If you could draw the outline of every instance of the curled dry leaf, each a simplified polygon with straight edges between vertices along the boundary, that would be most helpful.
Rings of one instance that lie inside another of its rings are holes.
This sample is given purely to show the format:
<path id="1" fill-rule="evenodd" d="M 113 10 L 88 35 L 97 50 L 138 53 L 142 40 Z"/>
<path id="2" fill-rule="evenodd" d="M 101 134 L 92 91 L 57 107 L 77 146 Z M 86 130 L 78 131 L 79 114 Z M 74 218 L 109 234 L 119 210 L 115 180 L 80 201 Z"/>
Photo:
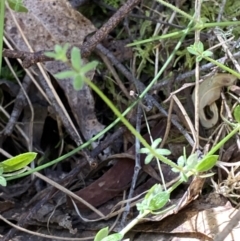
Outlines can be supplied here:
<path id="1" fill-rule="evenodd" d="M 230 74 L 220 73 L 222 74 L 217 74 L 204 80 L 200 85 L 199 88 L 199 118 L 201 123 L 203 127 L 208 128 L 210 128 L 214 126 L 217 122 L 219 118 L 218 109 L 216 103 L 214 102 L 220 98 L 221 90 L 222 87 L 232 85 L 237 78 L 234 76 Z M 204 109 L 207 106 L 209 106 L 213 116 L 209 120 L 206 116 Z M 192 95 L 192 98 L 194 104 L 195 102 L 195 88 Z"/>

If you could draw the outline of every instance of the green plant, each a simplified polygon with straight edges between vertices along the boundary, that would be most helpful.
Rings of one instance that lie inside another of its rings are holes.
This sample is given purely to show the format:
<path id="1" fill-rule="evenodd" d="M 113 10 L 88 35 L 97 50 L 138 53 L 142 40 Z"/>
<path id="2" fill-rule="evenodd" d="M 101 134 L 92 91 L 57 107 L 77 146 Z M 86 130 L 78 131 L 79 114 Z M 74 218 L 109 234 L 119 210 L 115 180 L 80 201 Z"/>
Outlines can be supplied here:
<path id="1" fill-rule="evenodd" d="M 161 138 L 157 138 L 159 139 L 154 140 L 151 146 L 153 150 L 154 148 L 156 152 L 157 153 L 164 156 L 169 155 L 172 153 L 169 150 L 160 148 L 157 148 L 157 146 L 161 143 L 162 139 Z M 144 153 L 148 155 L 146 157 L 145 160 L 145 164 L 149 164 L 155 156 L 150 152 L 148 148 L 141 148 L 140 153 Z"/>
<path id="2" fill-rule="evenodd" d="M 7 65 L 5 67 L 3 64 L 2 68 L 2 72 L 0 74 L 0 78 L 1 78 L 12 81 L 12 82 L 16 82 L 15 78 L 10 69 L 9 69 Z M 23 70 L 18 68 L 18 66 L 14 65 L 12 66 L 14 71 L 18 77 L 18 78 L 22 78 L 23 76 L 23 72 L 24 74 Z"/>
<path id="3" fill-rule="evenodd" d="M 9 176 L 13 176 L 19 173 L 19 169 L 21 173 L 21 171 L 25 171 L 25 169 L 24 168 L 33 161 L 36 157 L 37 153 L 31 152 L 26 152 L 28 153 L 21 154 L 14 157 L 8 159 L 2 162 L 0 162 L 0 185 L 5 186 L 7 185 L 7 182 L 5 177 Z M 17 173 L 15 172 L 18 171 Z M 7 173 L 9 174 L 6 174 Z"/>
<path id="4" fill-rule="evenodd" d="M 239 79 L 240 78 L 240 74 L 239 73 L 235 71 L 223 64 L 209 57 L 212 56 L 212 52 L 208 50 L 204 50 L 204 46 L 202 42 L 200 40 L 198 43 L 194 43 L 194 44 L 187 47 L 187 50 L 192 54 L 196 56 L 196 61 L 200 62 L 203 58 L 204 59 L 214 64 L 219 67 L 235 76 Z"/>
<path id="5" fill-rule="evenodd" d="M 216 163 L 218 156 L 216 155 L 207 156 L 199 161 L 195 153 L 188 158 L 180 157 L 178 161 L 178 165 L 183 168 L 180 173 L 181 174 L 179 179 L 172 187 L 167 190 L 163 190 L 161 184 L 155 184 L 147 193 L 144 198 L 142 202 L 136 205 L 138 212 L 139 210 L 139 215 L 123 229 L 118 233 L 108 235 L 108 229 L 104 228 L 104 233 L 103 229 L 98 232 L 96 236 L 94 241 L 118 241 L 122 239 L 127 232 L 143 218 L 149 214 L 161 214 L 175 207 L 173 206 L 160 210 L 168 203 L 170 196 L 171 192 L 183 182 L 187 180 L 191 175 L 196 175 L 200 172 L 206 171 L 212 168 Z M 213 174 L 203 175 L 202 177 L 208 176 Z M 180 171 L 178 169 L 174 171 Z"/>
<path id="6" fill-rule="evenodd" d="M 120 0 L 104 0 L 103 2 L 108 5 L 111 5 L 109 6 L 116 8 L 117 10 L 120 6 L 121 2 Z"/>
<path id="7" fill-rule="evenodd" d="M 55 77 L 59 79 L 72 78 L 73 80 L 73 85 L 76 91 L 82 89 L 84 82 L 88 82 L 90 81 L 86 76 L 86 74 L 90 71 L 95 69 L 97 65 L 97 61 L 93 61 L 89 63 L 84 65 L 82 60 L 81 57 L 79 49 L 75 47 L 73 47 L 71 51 L 71 63 L 72 70 L 61 72 L 56 74 Z M 59 45 L 55 45 L 55 53 L 49 52 L 45 53 L 48 57 L 52 57 L 63 62 L 68 62 L 67 56 L 66 55 L 68 47 L 68 44 L 64 44 L 63 48 Z"/>

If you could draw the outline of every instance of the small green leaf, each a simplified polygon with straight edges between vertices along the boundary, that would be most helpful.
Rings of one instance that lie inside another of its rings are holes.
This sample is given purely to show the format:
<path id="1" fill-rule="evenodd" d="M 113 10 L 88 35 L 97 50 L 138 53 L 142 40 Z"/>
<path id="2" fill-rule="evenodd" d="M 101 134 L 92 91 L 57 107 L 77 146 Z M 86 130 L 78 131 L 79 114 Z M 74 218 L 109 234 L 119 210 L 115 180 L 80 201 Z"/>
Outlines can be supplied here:
<path id="1" fill-rule="evenodd" d="M 202 42 L 200 41 L 196 42 L 194 44 L 195 49 L 199 52 L 202 53 L 204 50 L 204 46 Z"/>
<path id="2" fill-rule="evenodd" d="M 146 165 L 150 163 L 154 157 L 150 152 L 146 157 L 144 162 Z"/>
<path id="3" fill-rule="evenodd" d="M 54 51 L 56 52 L 45 52 L 44 54 L 48 57 L 54 58 L 55 60 L 59 60 L 63 62 L 67 62 L 68 61 L 67 56 L 67 52 L 69 45 L 67 42 L 63 47 L 60 45 L 55 45 L 54 47 Z"/>
<path id="4" fill-rule="evenodd" d="M 152 148 L 154 149 L 161 143 L 162 139 L 163 138 L 159 138 L 155 139 L 151 145 Z"/>
<path id="5" fill-rule="evenodd" d="M 28 11 L 28 10 L 23 4 L 22 0 L 7 0 L 10 8 L 15 11 L 18 12 L 27 13 Z"/>
<path id="6" fill-rule="evenodd" d="M 160 209 L 168 202 L 170 195 L 168 191 L 162 191 L 162 186 L 159 184 L 155 184 L 147 193 L 141 203 L 137 204 L 137 208 L 140 213 L 142 213 L 147 210 L 150 211 L 154 211 Z"/>
<path id="7" fill-rule="evenodd" d="M 114 233 L 116 234 L 112 234 L 102 239 L 102 241 L 118 241 L 122 240 L 124 236 L 120 233 Z"/>
<path id="8" fill-rule="evenodd" d="M 155 184 L 155 185 L 151 187 L 147 193 L 144 198 L 144 200 L 147 200 L 151 197 L 149 196 L 153 196 L 157 193 L 162 192 L 162 188 L 160 184 Z"/>
<path id="9" fill-rule="evenodd" d="M 79 73 L 81 70 L 82 66 L 82 62 L 81 58 L 80 51 L 77 47 L 73 47 L 71 51 L 71 63 L 74 70 Z"/>
<path id="10" fill-rule="evenodd" d="M 73 78 L 77 75 L 76 74 L 74 71 L 68 70 L 70 71 L 65 71 L 55 74 L 54 77 L 60 79 Z"/>
<path id="11" fill-rule="evenodd" d="M 0 176 L 0 185 L 2 186 L 6 186 L 7 184 L 6 179 L 2 176 Z"/>
<path id="12" fill-rule="evenodd" d="M 57 54 L 62 52 L 62 48 L 63 49 L 61 45 L 56 44 L 54 47 L 54 49 Z"/>
<path id="13" fill-rule="evenodd" d="M 141 213 L 143 213 L 146 209 L 147 211 L 147 207 L 146 202 L 147 204 L 146 200 L 144 200 L 140 203 L 137 203 L 136 206 L 137 210 Z"/>
<path id="14" fill-rule="evenodd" d="M 101 228 L 103 229 L 99 230 L 94 239 L 94 241 L 102 241 L 103 239 L 104 238 L 108 236 L 109 231 L 108 227 L 104 227 L 106 228 Z"/>
<path id="15" fill-rule="evenodd" d="M 170 150 L 166 149 L 159 149 L 161 148 L 155 150 L 157 154 L 158 153 L 160 155 L 167 156 L 165 155 L 170 155 L 171 154 Z"/>
<path id="16" fill-rule="evenodd" d="M 57 54 L 53 52 L 45 52 L 44 55 L 51 58 L 56 58 Z"/>
<path id="17" fill-rule="evenodd" d="M 149 203 L 148 209 L 152 211 L 158 210 L 165 206 L 168 201 L 169 201 L 170 195 L 168 191 L 165 191 L 161 192 L 157 194 L 153 197 L 151 199 Z"/>
<path id="18" fill-rule="evenodd" d="M 63 51 L 66 55 L 68 49 L 70 45 L 69 43 L 65 43 L 63 47 L 62 48 L 62 53 Z"/>
<path id="19" fill-rule="evenodd" d="M 203 52 L 202 55 L 204 57 L 209 57 L 213 55 L 213 52 L 209 51 L 211 50 L 207 50 Z"/>
<path id="20" fill-rule="evenodd" d="M 202 56 L 200 55 L 196 57 L 196 61 L 199 62 L 202 60 Z"/>
<path id="21" fill-rule="evenodd" d="M 84 80 L 82 76 L 80 75 L 76 75 L 74 78 L 73 82 L 73 86 L 76 91 L 77 89 L 77 91 L 82 89 L 84 84 Z"/>
<path id="22" fill-rule="evenodd" d="M 33 161 L 36 157 L 37 153 L 33 152 L 29 152 L 27 153 L 21 154 L 12 158 L 6 160 L 0 163 L 0 167 L 4 169 L 3 170 L 4 173 L 9 172 L 13 172 L 19 170 L 23 168 Z"/>
<path id="23" fill-rule="evenodd" d="M 180 156 L 177 161 L 178 166 L 183 167 L 185 165 L 186 161 L 187 160 L 183 157 L 185 156 Z"/>
<path id="24" fill-rule="evenodd" d="M 148 205 L 149 205 L 151 201 L 154 197 L 160 193 L 161 193 L 163 192 L 162 187 L 160 184 L 155 184 L 150 190 L 152 191 L 147 194 L 149 195 L 146 195 L 144 199 L 147 199 L 148 201 Z"/>
<path id="25" fill-rule="evenodd" d="M 196 49 L 195 49 L 193 45 L 192 45 L 188 47 L 187 48 L 188 52 L 194 55 L 199 55 L 199 54 Z"/>
<path id="26" fill-rule="evenodd" d="M 95 69 L 98 64 L 98 62 L 97 61 L 93 61 L 83 66 L 81 70 L 81 73 L 84 74 L 88 73 L 90 71 Z"/>
<path id="27" fill-rule="evenodd" d="M 192 154 L 188 157 L 186 162 L 187 170 L 191 170 L 191 169 L 195 168 L 195 167 L 198 163 L 198 157 L 197 153 L 194 153 Z"/>
<path id="28" fill-rule="evenodd" d="M 199 162 L 195 168 L 196 171 L 198 172 L 202 172 L 210 170 L 216 163 L 219 157 L 218 155 L 210 155 L 212 156 L 208 156 L 204 158 Z"/>
<path id="29" fill-rule="evenodd" d="M 142 205 L 142 203 L 138 203 L 137 202 L 136 207 L 140 214 L 142 214 L 147 210 L 147 206 Z"/>
<path id="30" fill-rule="evenodd" d="M 175 168 L 170 169 L 175 173 L 179 173 L 180 171 L 180 170 L 174 167 Z"/>
<path id="31" fill-rule="evenodd" d="M 237 105 L 234 110 L 234 113 L 233 114 L 235 119 L 239 124 L 240 122 L 240 105 Z"/>
<path id="32" fill-rule="evenodd" d="M 141 148 L 140 151 L 140 153 L 146 154 L 150 152 L 148 148 Z"/>

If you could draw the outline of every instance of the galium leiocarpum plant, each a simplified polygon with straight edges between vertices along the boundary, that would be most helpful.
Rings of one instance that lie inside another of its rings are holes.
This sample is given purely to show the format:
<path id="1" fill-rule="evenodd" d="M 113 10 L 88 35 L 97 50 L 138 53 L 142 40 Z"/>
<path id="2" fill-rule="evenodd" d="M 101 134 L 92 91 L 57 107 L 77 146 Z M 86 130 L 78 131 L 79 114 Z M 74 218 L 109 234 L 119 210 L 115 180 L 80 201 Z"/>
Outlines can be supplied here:
<path id="1" fill-rule="evenodd" d="M 165 157 L 168 151 L 157 148 L 156 143 L 160 143 L 160 139 L 155 140 L 150 146 L 124 117 L 128 112 L 150 89 L 163 72 L 175 54 L 187 34 L 191 31 L 197 28 L 212 27 L 216 25 L 216 24 L 199 23 L 194 25 L 194 18 L 184 12 L 184 15 L 191 20 L 187 29 L 159 37 L 159 36 L 146 40 L 148 42 L 155 40 L 180 36 L 181 38 L 179 42 L 160 71 L 146 89 L 140 94 L 139 99 L 132 104 L 124 113 L 120 113 L 106 96 L 86 77 L 86 73 L 96 67 L 97 63 L 94 61 L 84 66 L 81 60 L 80 51 L 76 48 L 72 48 L 71 55 L 71 61 L 69 62 L 66 57 L 68 46 L 63 47 L 59 46 L 55 46 L 55 53 L 47 54 L 49 56 L 68 63 L 72 69 L 69 71 L 57 74 L 56 77 L 61 79 L 68 78 L 73 78 L 73 84 L 76 89 L 79 89 L 83 86 L 84 82 L 90 86 L 106 103 L 111 108 L 118 118 L 102 132 L 81 146 L 53 161 L 29 171 L 7 178 L 8 181 L 23 176 L 28 175 L 33 172 L 40 170 L 56 163 L 72 155 L 78 151 L 86 147 L 93 141 L 99 138 L 102 134 L 106 132 L 119 121 L 122 121 L 129 129 L 142 143 L 144 147 L 141 151 L 147 154 L 146 162 L 150 162 L 154 156 L 159 158 L 159 159 L 173 168 L 172 170 L 180 173 L 179 180 L 173 186 L 166 190 L 162 190 L 161 185 L 157 184 L 150 189 L 142 202 L 137 205 L 139 212 L 139 216 L 122 230 L 114 236 L 108 234 L 107 228 L 99 232 L 95 237 L 95 241 L 102 240 L 120 240 L 130 228 L 138 222 L 138 220 L 150 213 L 152 213 L 163 208 L 168 201 L 171 193 L 177 186 L 188 179 L 191 175 L 201 175 L 201 172 L 204 172 L 212 168 L 216 163 L 218 156 L 214 154 L 222 145 L 240 130 L 240 125 L 236 124 L 231 132 L 222 140 L 210 150 L 208 154 L 199 160 L 198 156 L 194 154 L 187 158 L 186 155 L 179 157 L 177 164 Z M 215 61 L 209 58 L 210 54 L 208 52 L 204 54 L 197 52 L 194 55 L 200 55 L 199 59 L 204 58 L 213 62 Z M 225 27 L 229 22 L 225 23 L 217 23 Z M 158 0 L 166 6 L 167 2 Z M 145 41 L 139 41 L 134 45 L 143 43 Z M 195 46 L 194 50 L 198 49 L 199 46 Z M 175 6 L 175 11 L 180 12 Z M 237 22 L 231 23 L 232 24 L 238 24 Z M 174 8 L 171 4 L 170 8 Z"/>
<path id="2" fill-rule="evenodd" d="M 151 161 L 152 157 L 155 156 L 172 167 L 174 171 L 180 173 L 179 181 L 167 190 L 162 190 L 162 186 L 158 184 L 152 187 L 141 203 L 137 205 L 140 214 L 128 225 L 118 233 L 112 235 L 106 236 L 102 239 L 98 239 L 98 235 L 96 235 L 96 240 L 109 240 L 113 237 L 113 240 L 120 240 L 130 228 L 138 222 L 138 220 L 150 213 L 152 213 L 163 208 L 168 201 L 171 193 L 174 189 L 184 181 L 185 181 L 192 175 L 197 175 L 210 169 L 214 166 L 217 160 L 218 156 L 213 154 L 232 136 L 239 130 L 238 124 L 235 129 L 225 138 L 213 148 L 206 156 L 199 160 L 195 154 L 187 158 L 185 156 L 178 158 L 178 164 L 176 164 L 161 154 L 168 154 L 164 151 L 162 151 L 155 147 L 156 142 L 160 142 L 160 140 L 156 140 L 150 147 L 142 137 L 131 125 L 125 118 L 123 114 L 118 111 L 107 97 L 87 78 L 85 74 L 96 67 L 97 63 L 96 62 L 92 62 L 83 67 L 79 49 L 73 47 L 71 53 L 71 62 L 69 63 L 72 69 L 66 72 L 58 73 L 56 77 L 62 79 L 71 77 L 73 80 L 73 84 L 76 89 L 80 89 L 83 85 L 85 81 L 93 90 L 97 92 L 100 96 L 114 112 L 118 117 L 132 132 L 142 143 L 146 149 L 142 149 L 142 152 L 147 153 L 147 162 Z M 68 62 L 66 55 L 67 50 L 67 46 L 62 47 L 57 45 L 55 48 L 55 53 L 48 53 L 47 55 L 56 59 L 61 60 L 64 62 Z M 61 157 L 44 166 L 46 167 L 63 159 Z M 35 168 L 32 172 L 39 169 Z M 20 177 L 23 174 L 19 174 Z M 62 157 L 63 158 L 68 155 Z"/>
<path id="3" fill-rule="evenodd" d="M 81 65 L 81 57 L 79 49 L 73 47 L 71 51 L 71 61 L 69 62 L 65 56 L 62 58 L 64 52 L 67 53 L 67 48 L 65 45 L 62 49 L 59 45 L 55 50 L 55 53 L 47 53 L 48 56 L 68 63 L 72 70 L 59 73 L 55 76 L 60 79 L 69 78 L 73 78 L 73 85 L 78 88 L 83 86 L 84 82 L 88 84 L 93 90 L 97 92 L 119 118 L 132 132 L 141 141 L 144 146 L 141 150 L 141 153 L 145 153 L 147 155 L 145 161 L 146 164 L 152 161 L 156 156 L 172 167 L 172 171 L 180 173 L 179 179 L 173 186 L 166 190 L 162 190 L 161 185 L 157 184 L 150 189 L 141 203 L 137 204 L 137 208 L 139 211 L 139 215 L 128 225 L 118 233 L 108 235 L 108 229 L 106 228 L 100 231 L 95 237 L 95 241 L 102 240 L 106 241 L 111 240 L 117 241 L 122 239 L 127 231 L 132 227 L 142 218 L 150 213 L 154 213 L 164 207 L 169 200 L 170 194 L 173 190 L 183 182 L 187 181 L 189 177 L 193 175 L 203 177 L 207 177 L 213 175 L 212 173 L 206 174 L 200 174 L 211 169 L 216 163 L 218 159 L 218 155 L 213 154 L 230 138 L 240 130 L 240 125 L 236 123 L 234 130 L 220 142 L 210 150 L 208 154 L 200 159 L 196 153 L 192 154 L 187 158 L 185 154 L 183 156 L 179 157 L 176 164 L 164 156 L 170 154 L 169 150 L 158 148 L 158 146 L 162 140 L 159 138 L 154 140 L 151 146 L 147 145 L 140 134 L 137 132 L 125 118 L 115 107 L 111 102 L 85 75 L 87 70 L 91 70 L 97 66 L 97 62 L 91 62 L 84 66 L 75 68 L 77 63 Z M 207 51 L 203 56 L 210 55 Z M 83 69 L 84 74 L 81 74 L 81 69 Z"/>

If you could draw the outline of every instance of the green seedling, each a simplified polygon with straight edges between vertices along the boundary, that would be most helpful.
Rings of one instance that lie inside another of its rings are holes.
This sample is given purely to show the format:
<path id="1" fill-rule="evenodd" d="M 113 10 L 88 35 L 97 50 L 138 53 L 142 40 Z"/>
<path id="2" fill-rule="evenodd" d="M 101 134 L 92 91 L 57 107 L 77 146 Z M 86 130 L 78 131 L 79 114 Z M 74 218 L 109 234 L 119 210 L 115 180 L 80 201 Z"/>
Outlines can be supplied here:
<path id="1" fill-rule="evenodd" d="M 86 64 L 84 64 L 82 59 L 81 58 L 80 50 L 78 48 L 74 47 L 73 47 L 71 51 L 71 63 L 72 70 L 60 72 L 55 75 L 56 78 L 61 79 L 72 78 L 73 80 L 73 85 L 75 90 L 81 90 L 83 86 L 87 79 L 86 74 L 90 71 L 94 70 L 96 67 L 98 63 L 97 61 L 93 61 Z M 67 55 L 66 56 L 67 52 L 69 46 L 70 45 L 66 44 L 62 47 L 60 45 L 56 45 L 55 48 L 55 53 L 49 52 L 45 53 L 46 56 L 54 58 L 57 60 L 61 60 L 63 62 L 68 62 Z"/>
<path id="2" fill-rule="evenodd" d="M 169 155 L 172 153 L 167 149 L 157 148 L 157 146 L 161 143 L 162 139 L 161 138 L 157 138 L 159 139 L 154 140 L 151 146 L 151 148 L 155 150 L 156 154 L 157 152 L 158 154 L 164 156 Z M 148 148 L 141 148 L 140 151 L 140 153 L 148 154 L 147 155 L 145 159 L 145 164 L 149 164 L 155 156 L 152 154 Z"/>

